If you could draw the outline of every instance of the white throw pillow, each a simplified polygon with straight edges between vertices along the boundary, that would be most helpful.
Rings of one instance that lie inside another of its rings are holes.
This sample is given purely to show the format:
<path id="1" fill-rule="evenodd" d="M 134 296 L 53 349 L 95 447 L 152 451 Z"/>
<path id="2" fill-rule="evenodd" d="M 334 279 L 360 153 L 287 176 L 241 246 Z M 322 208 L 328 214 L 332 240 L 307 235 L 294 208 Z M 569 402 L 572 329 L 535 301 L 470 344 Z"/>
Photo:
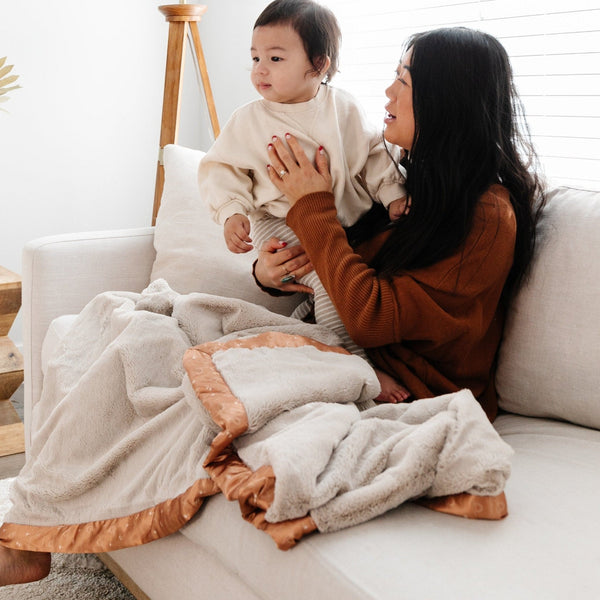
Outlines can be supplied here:
<path id="1" fill-rule="evenodd" d="M 530 278 L 515 298 L 509 310 L 503 340 L 500 349 L 496 380 L 500 408 L 523 415 L 562 419 L 578 424 L 600 429 L 600 193 L 568 188 L 558 188 L 551 191 L 538 228 L 538 241 Z"/>
<path id="2" fill-rule="evenodd" d="M 197 171 L 203 152 L 176 145 L 166 145 L 163 153 L 165 180 L 160 209 L 157 216 L 154 239 L 156 257 L 151 274 L 152 280 L 163 278 L 168 282 L 171 288 L 180 293 L 200 292 L 242 299 L 265 306 L 273 311 L 289 315 L 301 299 L 300 295 L 275 298 L 260 290 L 255 283 L 251 273 L 252 264 L 256 257 L 255 251 L 244 254 L 232 254 L 225 245 L 222 227 L 214 223 L 198 190 Z"/>

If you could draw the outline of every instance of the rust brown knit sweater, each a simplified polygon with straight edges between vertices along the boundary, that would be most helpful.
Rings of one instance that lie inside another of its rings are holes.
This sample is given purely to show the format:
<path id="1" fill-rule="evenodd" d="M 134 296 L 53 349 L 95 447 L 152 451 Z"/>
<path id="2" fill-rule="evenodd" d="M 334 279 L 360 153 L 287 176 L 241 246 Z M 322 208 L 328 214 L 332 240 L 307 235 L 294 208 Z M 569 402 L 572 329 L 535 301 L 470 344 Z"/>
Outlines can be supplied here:
<path id="1" fill-rule="evenodd" d="M 496 417 L 497 405 L 493 371 L 495 355 L 500 342 L 504 317 L 500 302 L 501 293 L 513 260 L 516 229 L 516 221 L 507 190 L 496 184 L 484 194 L 478 203 L 471 232 L 463 246 L 453 255 L 429 267 L 399 273 L 391 280 L 379 278 L 368 263 L 385 239 L 381 235 L 359 248 L 360 254 L 355 253 L 348 244 L 345 233 L 338 221 L 332 195 L 327 193 L 310 194 L 297 202 L 288 213 L 287 223 L 297 234 L 350 335 L 357 344 L 365 348 L 374 365 L 402 381 L 416 398 L 423 398 L 469 388 L 478 399 L 491 421 Z"/>

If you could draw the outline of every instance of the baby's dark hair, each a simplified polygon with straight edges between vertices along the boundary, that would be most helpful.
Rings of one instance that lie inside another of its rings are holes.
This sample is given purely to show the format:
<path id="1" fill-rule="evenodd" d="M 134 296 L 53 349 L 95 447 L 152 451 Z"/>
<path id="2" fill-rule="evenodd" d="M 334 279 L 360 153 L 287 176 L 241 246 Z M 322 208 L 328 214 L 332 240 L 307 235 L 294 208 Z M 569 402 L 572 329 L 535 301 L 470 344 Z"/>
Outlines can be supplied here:
<path id="1" fill-rule="evenodd" d="M 339 25 L 335 16 L 332 11 L 311 0 L 274 0 L 261 12 L 254 25 L 254 29 L 262 26 L 278 24 L 289 24 L 299 35 L 304 45 L 305 51 L 316 73 L 323 69 L 328 56 L 330 60 L 330 66 L 325 75 L 324 81 L 329 83 L 338 70 L 341 33 Z"/>

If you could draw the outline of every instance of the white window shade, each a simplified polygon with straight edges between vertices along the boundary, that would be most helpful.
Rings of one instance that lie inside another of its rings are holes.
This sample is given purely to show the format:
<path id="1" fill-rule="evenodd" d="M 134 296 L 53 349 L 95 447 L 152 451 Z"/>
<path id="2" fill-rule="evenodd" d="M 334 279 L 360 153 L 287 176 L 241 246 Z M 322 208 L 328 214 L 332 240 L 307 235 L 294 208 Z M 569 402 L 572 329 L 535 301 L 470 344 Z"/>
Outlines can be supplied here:
<path id="1" fill-rule="evenodd" d="M 524 105 L 533 140 L 547 178 L 553 183 L 600 190 L 600 1 L 582 0 L 446 0 L 414 0 L 407 4 L 393 0 L 323 0 L 335 13 L 342 29 L 343 40 L 339 72 L 334 81 L 335 85 L 348 89 L 361 101 L 372 121 L 382 124 L 386 99 L 383 91 L 392 81 L 404 42 L 412 33 L 445 26 L 465 26 L 489 32 L 500 40 L 510 56 L 517 87 Z"/>

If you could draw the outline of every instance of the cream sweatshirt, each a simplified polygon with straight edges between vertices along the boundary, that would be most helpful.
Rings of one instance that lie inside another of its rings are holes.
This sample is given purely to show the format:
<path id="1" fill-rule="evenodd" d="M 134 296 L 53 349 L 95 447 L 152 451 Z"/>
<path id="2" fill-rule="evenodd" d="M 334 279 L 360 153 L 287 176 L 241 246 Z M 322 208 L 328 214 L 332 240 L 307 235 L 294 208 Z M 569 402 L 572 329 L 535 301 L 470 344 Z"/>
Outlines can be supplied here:
<path id="1" fill-rule="evenodd" d="M 404 178 L 397 166 L 401 149 L 389 144 L 392 159 L 384 146 L 382 132 L 369 123 L 360 105 L 348 92 L 326 85 L 321 85 L 316 96 L 307 102 L 294 104 L 284 104 L 260 99 L 247 104 L 235 111 L 208 152 L 201 161 L 198 174 L 201 199 L 207 202 L 212 216 L 217 223 L 222 224 L 236 212 L 257 220 L 264 212 L 283 219 L 287 214 L 290 205 L 269 179 L 266 167 L 269 161 L 267 146 L 274 134 L 282 138 L 287 132 L 296 136 L 312 162 L 319 146 L 323 146 L 328 157 L 338 218 L 343 226 L 352 225 L 372 206 L 373 199 L 386 207 L 394 200 L 405 196 Z"/>

